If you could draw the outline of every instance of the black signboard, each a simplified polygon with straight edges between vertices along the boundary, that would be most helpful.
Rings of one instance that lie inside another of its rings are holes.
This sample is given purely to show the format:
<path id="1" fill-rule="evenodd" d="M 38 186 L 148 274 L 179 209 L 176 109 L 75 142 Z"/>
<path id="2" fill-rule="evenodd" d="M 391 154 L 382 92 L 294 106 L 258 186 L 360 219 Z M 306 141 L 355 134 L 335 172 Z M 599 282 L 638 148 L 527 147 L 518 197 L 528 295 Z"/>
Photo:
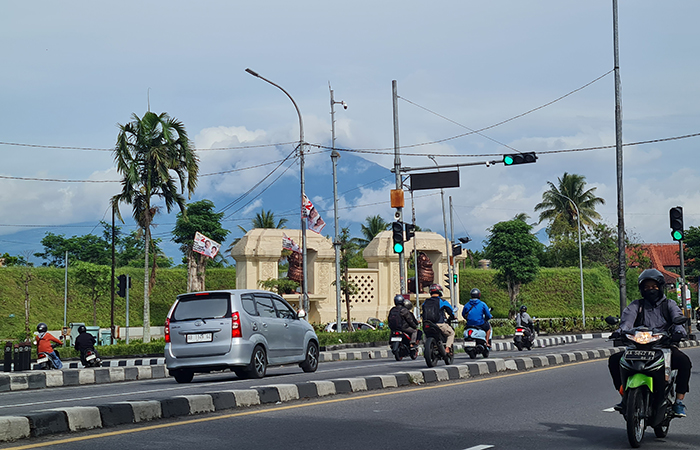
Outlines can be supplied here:
<path id="1" fill-rule="evenodd" d="M 437 172 L 414 174 L 410 174 L 411 184 L 411 190 L 421 190 L 436 189 L 458 187 L 460 186 L 459 177 L 459 171 L 449 171 L 445 172 Z"/>

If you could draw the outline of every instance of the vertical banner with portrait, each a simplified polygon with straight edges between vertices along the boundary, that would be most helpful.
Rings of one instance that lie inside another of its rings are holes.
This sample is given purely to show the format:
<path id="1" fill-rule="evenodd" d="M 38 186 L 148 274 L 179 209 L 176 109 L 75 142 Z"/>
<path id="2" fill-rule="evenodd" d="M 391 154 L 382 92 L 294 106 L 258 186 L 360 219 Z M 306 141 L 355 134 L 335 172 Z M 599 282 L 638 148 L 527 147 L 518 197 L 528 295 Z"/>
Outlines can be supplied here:
<path id="1" fill-rule="evenodd" d="M 317 233 L 320 234 L 322 230 L 325 226 L 325 221 L 321 217 L 319 213 L 311 202 L 305 194 L 304 196 L 304 202 L 302 210 L 302 214 L 307 220 L 307 229 L 308 229 Z"/>
<path id="2" fill-rule="evenodd" d="M 218 253 L 221 244 L 217 242 L 200 233 L 201 232 L 196 232 L 192 250 L 205 256 L 207 256 L 213 259 Z"/>

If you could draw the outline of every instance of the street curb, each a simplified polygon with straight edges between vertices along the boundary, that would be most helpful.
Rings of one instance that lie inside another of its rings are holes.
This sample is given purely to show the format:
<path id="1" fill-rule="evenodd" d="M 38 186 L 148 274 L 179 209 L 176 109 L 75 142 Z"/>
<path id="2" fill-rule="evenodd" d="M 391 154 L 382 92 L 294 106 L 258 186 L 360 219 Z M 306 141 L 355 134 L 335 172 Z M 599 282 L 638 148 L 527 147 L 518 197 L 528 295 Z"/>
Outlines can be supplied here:
<path id="1" fill-rule="evenodd" d="M 350 378 L 340 378 L 291 384 L 264 385 L 249 389 L 226 390 L 197 395 L 183 395 L 161 400 L 109 403 L 92 407 L 76 407 L 34 412 L 24 416 L 0 417 L 0 441 L 11 441 L 30 437 L 98 428 L 107 428 L 119 425 L 155 420 L 164 418 L 196 415 L 266 404 L 284 403 L 304 399 L 317 399 L 332 395 L 345 394 L 472 378 L 499 373 L 518 371 L 595 359 L 607 358 L 614 353 L 623 351 L 622 346 L 592 350 L 567 352 L 556 354 L 508 359 L 495 358 L 484 360 L 469 361 L 461 364 L 384 375 Z M 681 347 L 700 346 L 698 341 L 682 342 Z"/>

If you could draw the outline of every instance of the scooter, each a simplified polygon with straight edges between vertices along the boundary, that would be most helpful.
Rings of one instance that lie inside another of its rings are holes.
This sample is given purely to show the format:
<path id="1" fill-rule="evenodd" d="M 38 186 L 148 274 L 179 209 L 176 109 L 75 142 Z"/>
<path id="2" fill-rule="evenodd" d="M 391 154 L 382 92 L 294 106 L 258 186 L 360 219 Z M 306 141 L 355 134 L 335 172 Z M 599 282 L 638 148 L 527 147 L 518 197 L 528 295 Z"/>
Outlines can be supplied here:
<path id="1" fill-rule="evenodd" d="M 97 355 L 96 351 L 94 349 L 90 348 L 90 349 L 85 350 L 85 367 L 100 367 L 101 365 L 101 360 Z"/>
<path id="2" fill-rule="evenodd" d="M 51 358 L 47 353 L 43 352 L 39 352 L 37 356 L 37 361 L 38 369 L 43 370 L 53 370 L 58 368 L 54 364 L 53 360 Z M 60 358 L 60 354 L 59 354 L 58 350 L 54 349 L 54 353 Z"/>
<path id="3" fill-rule="evenodd" d="M 452 364 L 454 357 L 454 351 L 446 352 L 445 346 L 446 342 L 446 337 L 435 323 L 428 321 L 423 321 L 423 331 L 426 337 L 424 344 L 424 356 L 428 367 L 435 367 L 442 358 L 446 365 Z"/>
<path id="4" fill-rule="evenodd" d="M 515 330 L 514 339 L 514 344 L 517 349 L 521 351 L 525 348 L 531 350 L 534 343 L 535 337 L 534 333 L 532 332 L 530 328 L 518 326 Z"/>
<path id="5" fill-rule="evenodd" d="M 637 327 L 633 329 L 621 332 L 621 337 L 628 345 L 620 362 L 620 367 L 624 392 L 620 411 L 625 419 L 628 441 L 633 448 L 639 448 L 647 426 L 652 427 L 657 438 L 667 437 L 670 422 L 675 416 L 672 409 L 675 399 L 675 380 L 678 372 L 671 369 L 671 340 L 668 332 L 654 330 L 644 327 Z M 684 324 L 687 319 L 681 316 L 672 320 L 675 325 Z M 613 326 L 619 319 L 609 316 L 605 321 Z"/>
<path id="6" fill-rule="evenodd" d="M 479 353 L 485 358 L 488 358 L 490 351 L 487 345 L 486 336 L 486 332 L 479 328 L 467 327 L 464 331 L 463 338 L 464 336 L 464 351 L 468 354 L 471 359 L 475 359 Z"/>
<path id="7" fill-rule="evenodd" d="M 410 335 L 400 330 L 391 330 L 390 340 L 391 350 L 396 360 L 397 361 L 401 361 L 404 357 L 408 356 L 414 361 L 418 355 L 418 346 L 411 347 L 410 342 Z M 420 342 L 423 333 L 418 329 L 417 341 Z"/>

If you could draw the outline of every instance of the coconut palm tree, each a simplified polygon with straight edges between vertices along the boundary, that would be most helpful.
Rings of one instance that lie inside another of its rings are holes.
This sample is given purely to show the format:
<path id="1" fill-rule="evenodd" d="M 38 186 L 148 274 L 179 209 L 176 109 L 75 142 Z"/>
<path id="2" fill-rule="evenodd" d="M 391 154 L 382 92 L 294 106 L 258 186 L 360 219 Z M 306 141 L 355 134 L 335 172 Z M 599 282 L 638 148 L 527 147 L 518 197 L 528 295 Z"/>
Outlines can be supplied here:
<path id="1" fill-rule="evenodd" d="M 390 223 L 384 221 L 378 214 L 374 216 L 370 216 L 366 218 L 366 225 L 364 224 L 361 225 L 361 231 L 364 237 L 365 238 L 358 238 L 357 242 L 362 248 L 367 247 L 372 240 L 381 232 L 386 230 L 390 227 Z"/>
<path id="2" fill-rule="evenodd" d="M 112 206 L 123 222 L 118 206 L 122 202 L 133 206 L 133 218 L 144 231 L 145 248 L 144 281 L 144 342 L 150 341 L 150 302 L 149 253 L 152 221 L 161 207 L 153 205 L 153 197 L 157 197 L 165 203 L 165 208 L 169 213 L 176 204 L 184 213 L 187 199 L 182 195 L 186 190 L 190 198 L 196 187 L 198 174 L 198 158 L 190 144 L 184 125 L 179 121 L 170 117 L 167 113 L 156 114 L 148 110 L 141 119 L 134 113 L 131 122 L 121 125 L 114 153 L 118 171 L 122 176 L 122 192 L 112 197 Z M 177 180 L 180 184 L 178 191 Z"/>
<path id="3" fill-rule="evenodd" d="M 564 221 L 572 231 L 577 227 L 577 218 L 576 207 L 579 211 L 581 225 L 586 228 L 594 226 L 596 220 L 601 218 L 600 214 L 594 210 L 597 205 L 605 204 L 605 199 L 594 196 L 595 187 L 586 190 L 585 176 L 576 174 L 569 174 L 565 172 L 562 177 L 558 178 L 558 185 L 555 186 L 552 182 L 547 182 L 550 188 L 542 194 L 543 201 L 535 206 L 534 211 L 540 211 L 539 223 L 547 219 L 553 223 Z"/>
<path id="4" fill-rule="evenodd" d="M 275 222 L 274 212 L 261 209 L 261 212 L 257 213 L 254 219 L 252 219 L 252 228 L 270 228 L 281 229 L 286 228 L 286 224 L 289 220 L 285 218 L 282 218 Z M 239 225 L 239 229 L 245 234 L 247 230 Z"/>

